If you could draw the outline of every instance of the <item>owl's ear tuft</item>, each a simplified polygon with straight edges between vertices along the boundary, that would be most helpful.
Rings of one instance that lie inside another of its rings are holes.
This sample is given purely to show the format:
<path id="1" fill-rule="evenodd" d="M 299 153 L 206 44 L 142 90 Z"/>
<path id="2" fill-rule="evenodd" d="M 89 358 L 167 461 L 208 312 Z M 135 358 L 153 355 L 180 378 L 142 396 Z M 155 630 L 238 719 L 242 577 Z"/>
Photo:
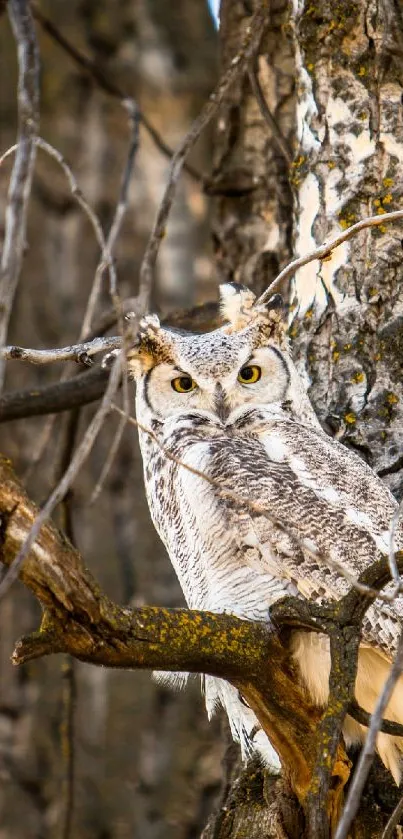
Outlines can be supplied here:
<path id="1" fill-rule="evenodd" d="M 250 289 L 243 285 L 233 282 L 220 285 L 220 304 L 222 317 L 229 325 L 226 330 L 229 333 L 239 331 L 248 326 L 253 318 L 252 310 L 256 299 L 255 295 Z"/>
<path id="2" fill-rule="evenodd" d="M 271 310 L 284 310 L 284 301 L 283 297 L 279 294 L 274 294 L 267 302 L 265 305 L 265 308 L 270 311 Z"/>
<path id="3" fill-rule="evenodd" d="M 151 339 L 155 338 L 161 328 L 160 319 L 156 314 L 151 314 L 144 317 L 140 320 L 139 327 L 139 335 L 140 341 Z"/>
<path id="4" fill-rule="evenodd" d="M 265 305 L 256 305 L 256 295 L 247 287 L 236 283 L 228 283 L 220 286 L 221 308 L 222 316 L 228 322 L 224 329 L 228 335 L 242 330 L 250 326 L 257 326 L 263 343 L 269 338 L 283 345 L 285 338 L 285 327 L 283 323 L 284 303 L 281 294 L 274 294 Z"/>
<path id="5" fill-rule="evenodd" d="M 169 330 L 160 325 L 160 321 L 157 315 L 153 314 L 142 318 L 139 324 L 138 330 L 137 339 L 131 348 L 128 353 L 128 365 L 129 371 L 133 378 L 137 378 L 145 373 L 157 364 L 165 361 L 172 362 L 173 353 L 172 348 L 172 338 Z"/>

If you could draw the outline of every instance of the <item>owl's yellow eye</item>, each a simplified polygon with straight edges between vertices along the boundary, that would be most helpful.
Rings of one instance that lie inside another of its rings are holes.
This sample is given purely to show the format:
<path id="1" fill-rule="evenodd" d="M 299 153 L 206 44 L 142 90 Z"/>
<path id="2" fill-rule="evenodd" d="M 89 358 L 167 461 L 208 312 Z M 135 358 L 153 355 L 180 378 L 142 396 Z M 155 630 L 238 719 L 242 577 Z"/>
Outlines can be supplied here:
<path id="1" fill-rule="evenodd" d="M 256 365 L 247 365 L 241 369 L 237 377 L 239 382 L 243 384 L 253 384 L 257 382 L 261 377 L 261 368 Z"/>
<path id="2" fill-rule="evenodd" d="M 196 383 L 190 376 L 186 375 L 182 375 L 175 378 L 171 381 L 171 385 L 174 390 L 179 393 L 186 393 L 190 392 L 196 388 Z"/>

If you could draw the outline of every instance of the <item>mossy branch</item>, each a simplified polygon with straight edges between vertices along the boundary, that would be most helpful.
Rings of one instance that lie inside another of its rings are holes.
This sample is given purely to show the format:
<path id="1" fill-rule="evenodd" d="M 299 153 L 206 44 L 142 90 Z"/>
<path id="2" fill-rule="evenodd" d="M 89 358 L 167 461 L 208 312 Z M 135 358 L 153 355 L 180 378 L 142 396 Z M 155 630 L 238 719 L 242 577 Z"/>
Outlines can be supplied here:
<path id="1" fill-rule="evenodd" d="M 20 578 L 39 600 L 43 609 L 41 629 L 17 642 L 13 657 L 14 664 L 54 653 L 68 653 L 81 660 L 108 667 L 156 669 L 204 673 L 226 679 L 236 687 L 253 710 L 280 757 L 284 771 L 304 812 L 307 826 L 306 836 L 327 836 L 336 824 L 343 799 L 343 789 L 350 772 L 350 763 L 340 743 L 341 728 L 353 696 L 361 619 L 374 598 L 355 591 L 336 603 L 321 607 L 306 601 L 287 598 L 272 607 L 273 618 L 279 629 L 276 633 L 270 625 L 242 620 L 233 616 L 182 609 L 167 609 L 151 606 L 133 609 L 123 608 L 112 601 L 102 592 L 77 551 L 49 520 L 42 527 L 38 537 L 20 570 Z M 329 706 L 324 713 L 311 706 L 292 669 L 285 636 L 290 627 L 325 633 L 330 636 L 332 663 Z M 14 473 L 10 461 L 0 457 L 0 561 L 9 567 L 19 551 L 38 513 Z M 375 588 L 388 580 L 387 560 L 366 572 L 360 580 Z"/>
<path id="2" fill-rule="evenodd" d="M 15 665 L 45 655 L 64 652 L 91 663 L 110 667 L 159 669 L 204 673 L 225 678 L 237 687 L 248 704 L 253 708 L 277 751 L 298 795 L 302 797 L 308 785 L 315 754 L 313 743 L 320 712 L 311 707 L 290 668 L 286 648 L 268 626 L 239 619 L 233 616 L 180 609 L 166 609 L 152 606 L 134 609 L 120 607 L 102 592 L 77 551 L 49 520 L 42 528 L 34 545 L 20 569 L 20 578 L 39 600 L 43 609 L 43 619 L 39 631 L 21 639 L 17 644 L 13 656 Z M 20 549 L 38 512 L 15 475 L 10 462 L 3 458 L 0 462 L 0 561 L 9 567 Z"/>

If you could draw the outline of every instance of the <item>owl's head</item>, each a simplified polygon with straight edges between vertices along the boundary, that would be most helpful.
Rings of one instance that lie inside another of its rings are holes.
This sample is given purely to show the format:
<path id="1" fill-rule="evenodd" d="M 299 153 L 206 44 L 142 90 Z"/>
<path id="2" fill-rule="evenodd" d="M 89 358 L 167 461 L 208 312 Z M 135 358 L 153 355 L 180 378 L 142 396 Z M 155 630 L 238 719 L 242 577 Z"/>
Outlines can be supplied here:
<path id="1" fill-rule="evenodd" d="M 295 401 L 295 411 L 300 413 L 306 402 L 312 410 L 290 357 L 283 315 L 283 302 L 277 294 L 263 306 L 256 305 L 255 295 L 246 287 L 231 283 L 220 287 L 222 314 L 227 324 L 211 333 L 197 334 L 161 326 L 157 316 L 148 316 L 141 323 L 138 341 L 129 354 L 129 369 L 137 383 L 137 411 L 143 419 L 163 421 L 171 416 L 198 412 L 209 415 L 212 421 L 226 424 L 240 415 L 244 409 L 288 403 L 289 408 Z"/>

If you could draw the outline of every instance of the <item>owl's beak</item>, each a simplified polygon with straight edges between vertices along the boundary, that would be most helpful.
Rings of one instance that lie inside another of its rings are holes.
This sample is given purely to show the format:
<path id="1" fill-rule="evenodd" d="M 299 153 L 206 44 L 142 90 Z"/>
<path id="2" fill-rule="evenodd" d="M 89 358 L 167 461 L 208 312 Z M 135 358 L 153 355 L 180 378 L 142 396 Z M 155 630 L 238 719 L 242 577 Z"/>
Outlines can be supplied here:
<path id="1" fill-rule="evenodd" d="M 214 405 L 215 411 L 219 418 L 221 422 L 225 422 L 229 418 L 230 410 L 230 405 L 228 401 L 227 396 L 225 392 L 220 383 L 217 383 L 215 387 L 214 394 Z"/>

